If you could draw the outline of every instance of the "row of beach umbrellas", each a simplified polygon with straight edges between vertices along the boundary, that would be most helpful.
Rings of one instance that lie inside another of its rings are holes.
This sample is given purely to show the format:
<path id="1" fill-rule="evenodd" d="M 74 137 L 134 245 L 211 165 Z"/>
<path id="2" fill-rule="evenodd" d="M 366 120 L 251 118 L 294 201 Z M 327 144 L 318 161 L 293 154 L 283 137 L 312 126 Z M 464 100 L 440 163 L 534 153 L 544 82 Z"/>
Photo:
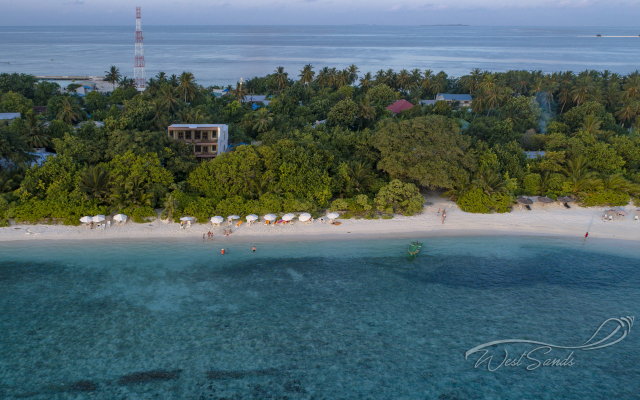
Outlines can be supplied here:
<path id="1" fill-rule="evenodd" d="M 311 219 L 311 215 L 308 213 L 303 213 L 298 216 L 299 220 L 303 222 L 309 221 Z M 295 219 L 295 214 L 291 213 L 288 213 L 282 216 L 282 221 L 291 221 Z M 215 216 L 210 219 L 210 221 L 215 224 L 223 223 L 224 218 L 220 216 Z M 245 217 L 247 222 L 251 222 L 259 220 L 258 216 L 254 214 L 250 214 Z M 275 221 L 277 218 L 277 216 L 273 214 L 267 214 L 263 216 L 263 220 L 270 221 Z M 232 215 L 226 218 L 230 221 L 240 219 L 240 217 L 236 215 Z M 331 219 L 334 219 L 338 217 L 338 213 L 331 213 L 327 217 Z M 191 216 L 186 218 L 192 218 Z"/>
<path id="2" fill-rule="evenodd" d="M 83 223 L 93 223 L 91 222 L 99 223 L 105 221 L 106 218 L 105 215 L 97 215 L 92 217 L 90 216 L 85 216 L 79 219 Z M 127 217 L 126 215 L 122 214 L 118 214 L 113 217 L 113 220 L 121 222 L 122 221 L 126 221 Z"/>

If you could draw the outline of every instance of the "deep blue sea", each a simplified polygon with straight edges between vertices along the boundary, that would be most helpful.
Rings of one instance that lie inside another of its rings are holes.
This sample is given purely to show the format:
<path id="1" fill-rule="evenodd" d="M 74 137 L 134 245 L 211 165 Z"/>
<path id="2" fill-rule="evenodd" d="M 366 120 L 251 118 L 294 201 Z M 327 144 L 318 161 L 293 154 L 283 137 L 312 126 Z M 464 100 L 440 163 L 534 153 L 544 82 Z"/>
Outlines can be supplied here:
<path id="1" fill-rule="evenodd" d="M 217 243 L 193 241 L 138 241 L 28 242 L 0 243 L 0 399 L 456 399 L 637 399 L 640 392 L 640 328 L 605 324 L 596 339 L 613 345 L 589 351 L 552 348 L 548 354 L 539 349 L 519 364 L 495 368 L 506 350 L 511 358 L 536 348 L 528 343 L 490 346 L 491 372 L 485 362 L 476 367 L 478 353 L 465 358 L 466 351 L 490 341 L 517 339 L 537 341 L 559 346 L 579 346 L 586 342 L 606 319 L 638 315 L 640 308 L 640 250 L 635 242 L 529 237 L 439 238 L 425 239 L 426 245 L 416 262 L 405 260 L 406 240 L 374 240 L 257 244 L 258 252 L 250 252 L 251 244 L 230 244 L 230 252 L 222 257 Z M 565 360 L 565 364 L 525 369 L 547 359 Z"/>
<path id="2" fill-rule="evenodd" d="M 451 76 L 460 76 L 475 68 L 497 71 L 516 70 L 540 70 L 547 72 L 566 70 L 581 71 L 587 69 L 605 70 L 625 74 L 640 68 L 640 29 L 628 28 L 572 27 L 382 26 L 360 25 L 352 26 L 146 26 L 143 22 L 143 28 L 147 77 L 154 76 L 159 70 L 174 75 L 186 70 L 192 72 L 203 86 L 235 84 L 242 77 L 264 76 L 282 65 L 296 80 L 300 69 L 309 62 L 318 69 L 325 66 L 343 68 L 351 64 L 357 65 L 362 73 L 369 71 L 373 73 L 381 69 L 422 69 L 443 70 Z M 116 65 L 125 76 L 133 77 L 135 23 L 130 26 L 46 27 L 0 27 L 0 72 L 20 72 L 38 75 L 103 75 L 110 65 Z"/>

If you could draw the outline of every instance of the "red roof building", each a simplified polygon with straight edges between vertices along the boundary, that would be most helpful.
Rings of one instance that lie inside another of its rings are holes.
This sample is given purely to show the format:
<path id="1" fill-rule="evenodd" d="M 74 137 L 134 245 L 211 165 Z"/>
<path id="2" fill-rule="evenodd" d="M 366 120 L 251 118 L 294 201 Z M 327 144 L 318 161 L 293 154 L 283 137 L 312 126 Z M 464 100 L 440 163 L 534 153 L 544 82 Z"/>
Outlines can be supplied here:
<path id="1" fill-rule="evenodd" d="M 390 105 L 390 106 L 386 107 L 386 109 L 392 111 L 393 114 L 397 114 L 401 112 L 402 111 L 412 108 L 413 106 L 411 103 L 403 99 L 404 100 L 399 100 Z"/>

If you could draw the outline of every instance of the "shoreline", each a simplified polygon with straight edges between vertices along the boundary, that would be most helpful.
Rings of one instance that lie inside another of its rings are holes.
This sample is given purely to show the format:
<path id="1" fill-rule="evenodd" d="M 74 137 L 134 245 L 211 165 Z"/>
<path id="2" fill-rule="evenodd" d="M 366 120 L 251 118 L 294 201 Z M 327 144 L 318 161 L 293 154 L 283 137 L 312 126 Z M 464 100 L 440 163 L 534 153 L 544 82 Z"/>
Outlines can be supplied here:
<path id="1" fill-rule="evenodd" d="M 561 204 L 533 205 L 531 212 L 516 206 L 510 213 L 498 214 L 472 214 L 461 211 L 452 201 L 436 198 L 429 198 L 430 204 L 426 206 L 421 214 L 412 217 L 398 216 L 388 220 L 340 219 L 341 225 L 336 226 L 316 221 L 309 225 L 297 221 L 288 226 L 265 226 L 261 221 L 252 226 L 241 225 L 238 229 L 232 225 L 233 235 L 222 236 L 223 229 L 229 229 L 224 222 L 221 227 L 214 227 L 210 224 L 193 224 L 191 228 L 181 229 L 179 224 L 160 219 L 140 224 L 130 222 L 123 225 L 116 225 L 99 230 L 81 226 L 47 225 L 16 225 L 0 228 L 0 242 L 25 241 L 85 241 L 110 241 L 114 239 L 184 239 L 198 241 L 210 230 L 214 235 L 213 242 L 232 243 L 250 242 L 261 243 L 278 241 L 297 242 L 391 238 L 414 238 L 472 236 L 536 236 L 584 238 L 585 233 L 589 231 L 589 238 L 600 238 L 640 242 L 640 222 L 633 219 L 640 214 L 633 205 L 627 206 L 628 216 L 604 222 L 602 216 L 606 207 L 583 208 L 576 205 L 567 210 Z M 446 210 L 447 217 L 444 225 L 438 212 L 441 208 Z"/>

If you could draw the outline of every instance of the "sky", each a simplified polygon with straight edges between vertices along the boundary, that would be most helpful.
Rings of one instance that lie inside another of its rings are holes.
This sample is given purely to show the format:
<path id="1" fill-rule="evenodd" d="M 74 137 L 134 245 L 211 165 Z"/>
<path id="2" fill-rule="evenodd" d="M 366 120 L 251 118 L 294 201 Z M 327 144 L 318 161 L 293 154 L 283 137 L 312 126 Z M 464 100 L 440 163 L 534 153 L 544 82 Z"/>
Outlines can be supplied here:
<path id="1" fill-rule="evenodd" d="M 1 0 L 0 25 L 9 26 L 76 25 L 131 25 L 136 5 L 142 7 L 143 25 L 307 25 L 342 25 L 359 24 L 404 25 L 464 24 L 480 26 L 639 26 L 640 0 L 418 0 L 145 0 L 33 0 Z"/>

